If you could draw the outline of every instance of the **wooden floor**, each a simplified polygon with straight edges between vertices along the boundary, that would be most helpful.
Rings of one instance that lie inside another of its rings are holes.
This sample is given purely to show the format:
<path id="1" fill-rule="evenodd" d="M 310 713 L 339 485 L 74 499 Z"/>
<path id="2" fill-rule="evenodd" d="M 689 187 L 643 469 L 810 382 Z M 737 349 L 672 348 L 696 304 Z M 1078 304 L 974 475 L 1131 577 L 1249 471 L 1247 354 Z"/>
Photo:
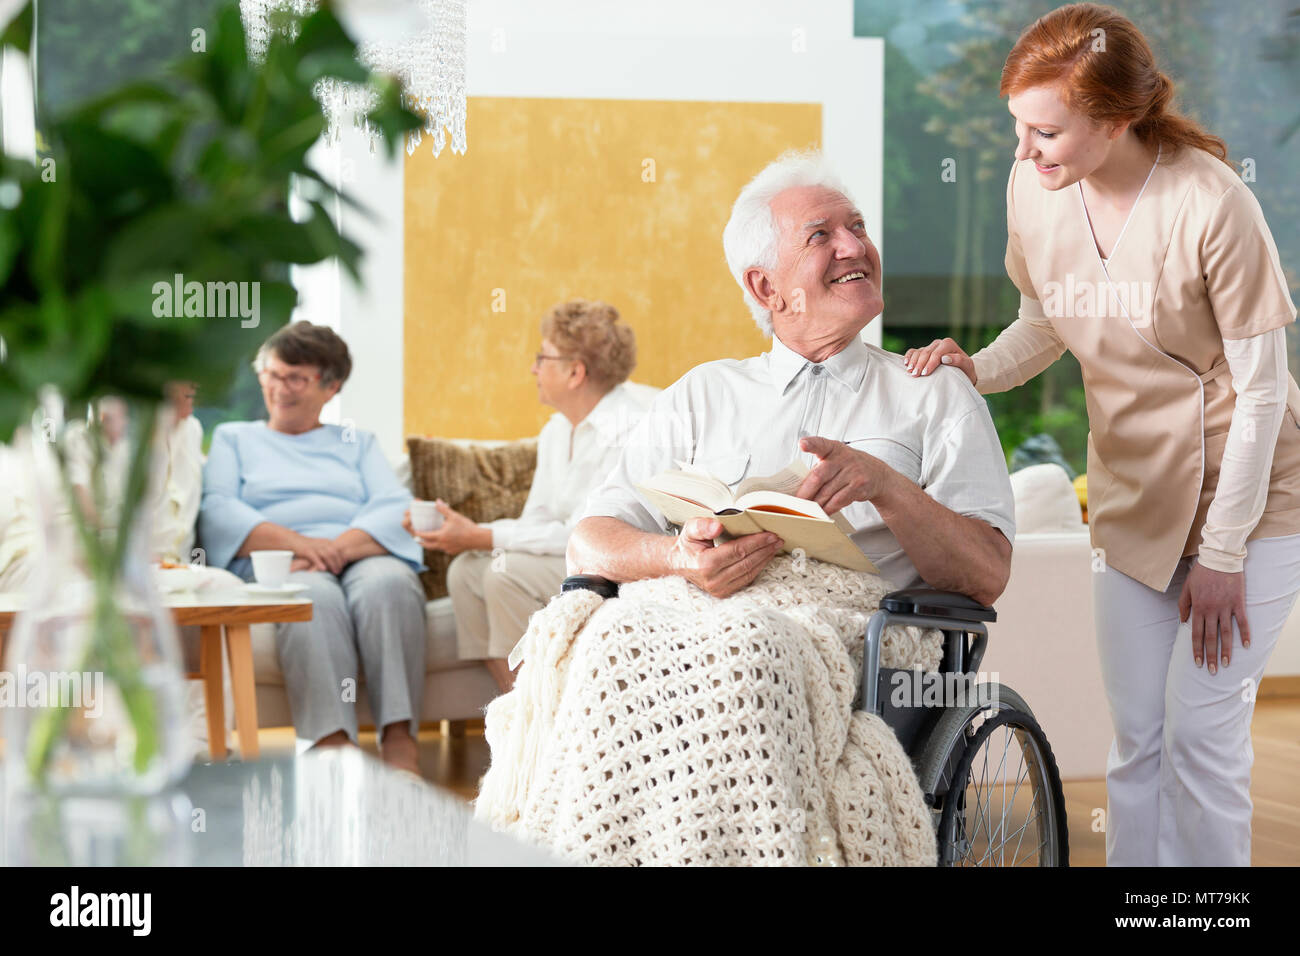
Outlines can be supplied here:
<path id="1" fill-rule="evenodd" d="M 1300 866 L 1300 697 L 1260 698 L 1256 704 L 1253 726 L 1255 761 L 1252 786 L 1254 805 L 1253 866 Z M 469 800 L 477 793 L 477 782 L 490 764 L 490 754 L 480 723 L 471 725 L 463 738 L 451 738 L 436 728 L 420 732 L 420 767 L 425 778 Z M 1103 866 L 1105 862 L 1105 834 L 1092 828 L 1106 804 L 1104 780 L 1066 782 L 1065 787 L 1072 866 Z M 293 746 L 292 734 L 286 730 L 262 731 L 262 748 Z M 374 752 L 374 734 L 362 734 L 362 746 Z"/>

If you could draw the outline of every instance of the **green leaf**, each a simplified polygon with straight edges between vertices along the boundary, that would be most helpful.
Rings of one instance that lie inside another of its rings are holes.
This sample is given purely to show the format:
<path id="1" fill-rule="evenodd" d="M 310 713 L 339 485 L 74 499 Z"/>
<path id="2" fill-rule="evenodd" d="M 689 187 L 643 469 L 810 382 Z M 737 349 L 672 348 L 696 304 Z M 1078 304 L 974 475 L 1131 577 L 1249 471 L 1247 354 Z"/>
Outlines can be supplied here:
<path id="1" fill-rule="evenodd" d="M 183 308 L 179 315 L 174 314 L 174 273 L 162 278 L 157 270 L 143 274 L 121 276 L 105 282 L 102 288 L 107 297 L 115 330 L 126 324 L 157 330 L 169 330 L 202 322 L 201 317 L 186 317 Z"/>
<path id="2" fill-rule="evenodd" d="M 173 177 L 162 157 L 147 145 L 97 125 L 95 121 L 77 115 L 55 124 L 54 135 L 66 153 L 66 158 L 59 162 L 60 174 L 55 182 L 64 183 L 74 180 L 76 189 L 95 207 L 91 211 L 98 220 L 111 220 L 119 216 L 133 216 L 157 202 L 170 200 L 175 189 Z"/>
<path id="3" fill-rule="evenodd" d="M 89 387 L 90 373 L 102 356 L 109 327 L 107 303 L 101 295 L 86 294 L 74 306 L 58 295 L 46 296 L 39 305 L 39 314 L 45 336 L 39 340 L 28 340 L 26 344 L 9 344 L 14 353 L 6 364 L 11 365 L 15 377 L 33 397 L 44 385 L 53 385 L 67 400 L 76 400 L 85 394 Z"/>
<path id="4" fill-rule="evenodd" d="M 207 53 L 199 54 L 200 76 L 205 90 L 213 99 L 226 119 L 233 124 L 238 124 L 248 111 L 248 105 L 258 85 L 258 76 L 249 69 L 245 37 L 238 7 L 229 3 L 219 11 L 216 24 L 211 32 Z"/>
<path id="5" fill-rule="evenodd" d="M 279 171 L 286 173 L 295 172 L 304 167 L 306 154 L 319 138 L 326 128 L 326 121 L 320 110 L 316 108 L 302 117 L 284 126 L 274 128 L 262 141 L 263 154 L 262 163 L 268 172 Z"/>
<path id="6" fill-rule="evenodd" d="M 390 77 L 376 77 L 375 85 L 379 95 L 377 103 L 368 115 L 369 122 L 382 131 L 387 156 L 391 158 L 405 141 L 405 134 L 411 130 L 422 128 L 425 122 L 421 116 L 402 105 L 402 93 L 400 85 Z"/>
<path id="7" fill-rule="evenodd" d="M 233 232 L 249 252 L 261 259 L 298 264 L 310 264 L 334 254 L 338 244 L 331 244 L 329 233 L 317 223 L 295 222 L 281 216 L 256 215 L 246 217 L 234 226 Z"/>
<path id="8" fill-rule="evenodd" d="M 20 251 L 22 239 L 18 231 L 16 219 L 9 215 L 0 215 L 0 287 L 4 286 L 6 282 Z"/>
<path id="9" fill-rule="evenodd" d="M 18 387 L 12 380 L 8 380 L 0 373 L 0 443 L 11 443 L 16 429 L 28 421 L 35 406 L 35 402 L 26 391 Z M 0 366 L 1 373 L 4 366 Z"/>
<path id="10" fill-rule="evenodd" d="M 301 21 L 299 35 L 292 48 L 299 58 L 298 79 L 308 88 L 322 77 L 331 76 L 347 82 L 365 83 L 370 73 L 356 58 L 354 41 L 350 38 L 339 21 L 327 7 L 322 7 Z"/>
<path id="11" fill-rule="evenodd" d="M 36 226 L 35 234 L 31 239 L 31 272 L 34 283 L 38 288 L 57 289 L 61 285 L 65 255 L 64 245 L 69 207 L 72 197 L 67 176 L 50 183 L 39 193 L 42 207 L 40 219 Z"/>
<path id="12" fill-rule="evenodd" d="M 315 214 L 304 224 L 312 234 L 314 241 L 318 248 L 325 251 L 323 257 L 336 256 L 348 271 L 355 282 L 361 282 L 358 266 L 362 253 L 360 247 L 339 232 L 328 212 L 318 201 L 310 200 L 308 204 L 313 210 Z"/>
<path id="13" fill-rule="evenodd" d="M 129 222 L 110 240 L 106 249 L 102 274 L 107 278 L 131 276 L 153 269 L 155 281 L 171 279 L 176 267 L 183 266 L 190 252 L 209 231 L 207 207 L 190 203 L 176 202 L 156 208 Z"/>
<path id="14" fill-rule="evenodd" d="M 150 103 L 157 105 L 175 105 L 178 101 L 178 93 L 160 80 L 145 79 L 130 82 L 80 104 L 76 110 L 76 115 L 84 121 L 101 120 L 108 114 L 122 105 L 136 105 Z"/>
<path id="15" fill-rule="evenodd" d="M 337 199 L 372 222 L 378 222 L 379 218 L 374 210 L 357 200 L 346 192 L 341 190 L 325 179 L 313 169 L 308 167 L 294 175 L 314 182 L 321 186 L 325 191 L 327 199 Z M 309 200 L 316 198 L 308 195 Z"/>
<path id="16" fill-rule="evenodd" d="M 25 54 L 29 54 L 34 33 L 34 10 L 32 2 L 28 2 L 5 27 L 3 33 L 0 37 L 0 47 L 12 47 Z"/>

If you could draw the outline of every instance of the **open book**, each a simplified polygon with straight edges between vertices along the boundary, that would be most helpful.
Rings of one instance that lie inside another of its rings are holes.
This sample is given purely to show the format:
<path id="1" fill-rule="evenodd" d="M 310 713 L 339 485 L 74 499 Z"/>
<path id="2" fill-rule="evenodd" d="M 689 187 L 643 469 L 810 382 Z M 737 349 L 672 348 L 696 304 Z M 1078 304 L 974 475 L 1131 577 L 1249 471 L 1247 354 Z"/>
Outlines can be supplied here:
<path id="1" fill-rule="evenodd" d="M 880 573 L 849 537 L 854 529 L 840 511 L 831 519 L 815 501 L 793 496 L 809 469 L 797 459 L 774 475 L 747 479 L 739 483 L 734 494 L 725 483 L 693 465 L 677 462 L 678 470 L 666 471 L 636 487 L 670 522 L 680 526 L 693 517 L 716 517 L 731 537 L 768 531 L 782 537 L 785 552 L 801 549 L 809 556 L 852 569 Z"/>

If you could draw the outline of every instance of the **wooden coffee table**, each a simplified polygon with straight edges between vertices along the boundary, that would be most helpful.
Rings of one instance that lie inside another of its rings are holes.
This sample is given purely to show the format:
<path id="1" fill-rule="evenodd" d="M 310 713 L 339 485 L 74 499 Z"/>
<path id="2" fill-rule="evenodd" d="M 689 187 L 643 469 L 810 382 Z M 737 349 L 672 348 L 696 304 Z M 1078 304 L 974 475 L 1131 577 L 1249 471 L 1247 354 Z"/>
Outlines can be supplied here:
<path id="1" fill-rule="evenodd" d="M 236 590 L 210 593 L 176 593 L 165 596 L 164 605 L 171 610 L 177 626 L 200 626 L 199 671 L 188 676 L 203 679 L 206 707 L 210 754 L 214 760 L 224 760 L 227 756 L 222 680 L 221 651 L 223 630 L 231 675 L 232 693 L 241 759 L 254 761 L 259 755 L 255 686 L 250 630 L 250 624 L 308 621 L 312 619 L 312 602 L 304 598 L 260 597 L 244 591 Z M 22 607 L 21 594 L 0 594 L 0 654 L 3 650 L 3 639 Z"/>

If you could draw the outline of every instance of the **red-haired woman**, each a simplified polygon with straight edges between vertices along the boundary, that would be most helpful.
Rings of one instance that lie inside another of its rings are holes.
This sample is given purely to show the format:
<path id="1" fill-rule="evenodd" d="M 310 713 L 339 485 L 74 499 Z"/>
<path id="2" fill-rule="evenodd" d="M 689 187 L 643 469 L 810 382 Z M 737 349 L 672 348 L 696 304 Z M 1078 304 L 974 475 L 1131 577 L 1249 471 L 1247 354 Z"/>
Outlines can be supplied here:
<path id="1" fill-rule="evenodd" d="M 999 89 L 1015 119 L 1017 147 L 1007 190 L 1007 272 L 1021 293 L 1019 318 L 990 345 L 969 357 L 949 338 L 905 354 L 913 374 L 925 375 L 943 363 L 963 370 L 982 394 L 1008 390 L 1039 374 L 1069 348 L 1082 367 L 1090 429 L 1088 445 L 1089 518 L 1094 555 L 1093 594 L 1099 652 L 1115 733 L 1108 761 L 1107 861 L 1109 865 L 1250 865 L 1252 720 L 1255 687 L 1300 590 L 1300 389 L 1287 371 L 1285 328 L 1296 316 L 1271 234 L 1256 199 L 1228 161 L 1226 145 L 1172 108 L 1173 88 L 1137 27 L 1114 11 L 1091 3 L 1057 8 L 1024 31 L 1006 61 Z"/>

